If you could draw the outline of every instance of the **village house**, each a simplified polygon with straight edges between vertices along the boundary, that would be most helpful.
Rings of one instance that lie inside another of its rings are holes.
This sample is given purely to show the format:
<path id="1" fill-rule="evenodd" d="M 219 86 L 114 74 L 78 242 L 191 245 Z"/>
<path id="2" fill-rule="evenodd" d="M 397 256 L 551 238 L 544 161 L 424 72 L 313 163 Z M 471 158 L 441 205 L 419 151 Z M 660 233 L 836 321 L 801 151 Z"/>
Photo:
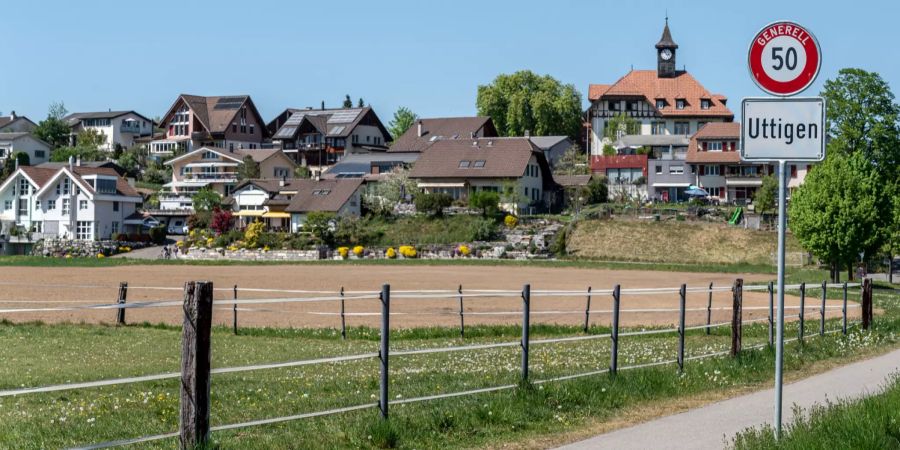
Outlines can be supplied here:
<path id="1" fill-rule="evenodd" d="M 320 173 L 328 166 L 338 162 L 344 155 L 387 151 L 391 138 L 390 134 L 371 107 L 356 108 L 324 109 L 288 109 L 278 117 L 289 114 L 289 118 L 279 127 L 272 137 L 274 146 L 293 158 L 298 165 L 311 168 L 312 171 Z M 277 118 L 273 122 L 280 123 L 281 119 Z"/>
<path id="2" fill-rule="evenodd" d="M 19 116 L 12 110 L 8 116 L 0 116 L 0 133 L 26 132 L 30 133 L 38 126 L 32 121 L 24 116 Z"/>
<path id="3" fill-rule="evenodd" d="M 489 137 L 498 137 L 498 133 L 490 117 L 475 116 L 475 117 L 431 118 L 419 119 L 391 144 L 389 152 L 396 152 L 405 153 L 412 152 L 421 153 L 436 141 L 444 139 L 467 139 Z"/>
<path id="4" fill-rule="evenodd" d="M 676 53 L 678 48 L 666 23 L 660 41 L 656 44 L 657 70 L 633 70 L 612 84 L 593 84 L 589 86 L 589 99 L 591 105 L 587 112 L 590 126 L 588 143 L 590 148 L 592 170 L 608 176 L 611 196 L 621 192 L 631 195 L 660 199 L 665 195 L 671 201 L 682 200 L 684 191 L 689 187 L 690 173 L 685 172 L 684 161 L 691 136 L 709 122 L 733 122 L 734 114 L 728 109 L 726 96 L 710 93 L 688 71 L 676 69 Z M 620 129 L 607 133 L 607 124 L 615 118 L 623 115 L 635 121 L 637 125 L 631 129 Z M 646 175 L 648 164 L 654 165 L 649 178 L 637 179 L 638 172 Z M 652 160 L 661 160 L 662 177 L 654 177 L 657 162 Z M 609 155 L 608 147 L 615 154 Z"/>
<path id="5" fill-rule="evenodd" d="M 132 215 L 141 201 L 141 196 L 121 177 L 113 169 L 78 166 L 73 162 L 67 166 L 56 169 L 26 166 L 20 167 L 0 185 L 0 216 L 3 251 L 7 253 L 27 253 L 33 243 L 45 238 L 60 238 L 80 240 L 113 239 L 117 234 L 129 232 L 124 220 Z"/>
<path id="6" fill-rule="evenodd" d="M 493 191 L 501 194 L 501 207 L 513 212 L 526 211 L 545 211 L 558 203 L 558 187 L 554 181 L 544 153 L 526 137 L 496 138 L 498 137 L 475 139 L 444 139 L 435 141 L 422 154 L 410 172 L 410 178 L 414 179 L 423 191 L 433 193 L 446 193 L 455 200 L 467 201 L 470 192 L 483 191 Z"/>
<path id="7" fill-rule="evenodd" d="M 13 155 L 20 152 L 28 155 L 30 165 L 36 165 L 48 161 L 51 151 L 51 146 L 47 143 L 28 132 L 0 132 L 0 165 Z"/>
<path id="8" fill-rule="evenodd" d="M 153 132 L 153 121 L 133 111 L 109 111 L 103 112 L 84 112 L 70 114 L 62 119 L 71 128 L 70 145 L 75 146 L 78 133 L 85 130 L 92 130 L 103 134 L 105 141 L 100 145 L 99 149 L 104 151 L 111 152 L 118 150 L 126 149 L 135 145 L 136 139 L 151 136 Z"/>
<path id="9" fill-rule="evenodd" d="M 377 182 L 396 169 L 409 169 L 421 155 L 417 152 L 391 152 L 389 153 L 374 153 L 347 155 L 322 175 L 322 179 L 351 178 L 362 178 L 366 184 Z"/>
<path id="10" fill-rule="evenodd" d="M 162 156 L 174 155 L 193 151 L 202 147 L 214 147 L 230 150 L 253 149 L 261 148 L 268 134 L 258 111 L 249 95 L 207 97 L 187 94 L 181 94 L 162 118 L 160 126 L 165 129 L 165 135 L 149 142 L 149 155 Z"/>
<path id="11" fill-rule="evenodd" d="M 306 220 L 307 214 L 311 212 L 328 212 L 343 216 L 359 216 L 361 212 L 361 195 L 360 188 L 362 179 L 338 179 L 332 180 L 298 179 L 289 180 L 279 179 L 246 180 L 237 186 L 229 200 L 233 211 L 238 220 L 236 226 L 243 227 L 255 221 L 263 221 L 268 230 L 297 232 Z"/>
<path id="12" fill-rule="evenodd" d="M 204 188 L 208 188 L 224 196 L 230 195 L 238 182 L 238 168 L 244 164 L 244 159 L 249 157 L 259 165 L 259 176 L 265 178 L 280 179 L 293 178 L 296 166 L 293 161 L 278 149 L 232 150 L 215 147 L 201 147 L 169 160 L 164 164 L 172 167 L 172 180 L 163 186 L 175 197 L 181 197 L 177 202 L 182 205 L 190 202 L 189 197 Z"/>

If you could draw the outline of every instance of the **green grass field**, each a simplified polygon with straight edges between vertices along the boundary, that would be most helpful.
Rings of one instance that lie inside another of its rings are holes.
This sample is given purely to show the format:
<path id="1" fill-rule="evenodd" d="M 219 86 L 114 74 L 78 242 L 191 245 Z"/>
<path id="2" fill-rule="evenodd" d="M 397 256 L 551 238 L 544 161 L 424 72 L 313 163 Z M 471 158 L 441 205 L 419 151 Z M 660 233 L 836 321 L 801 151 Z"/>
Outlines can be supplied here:
<path id="1" fill-rule="evenodd" d="M 498 392 L 393 406 L 390 421 L 382 422 L 376 409 L 212 433 L 218 448 L 465 448 L 511 444 L 518 446 L 535 439 L 580 431 L 639 408 L 670 408 L 682 399 L 726 393 L 770 381 L 774 356 L 771 349 L 747 350 L 737 359 L 722 357 L 687 361 L 682 375 L 674 364 L 621 372 L 613 378 L 607 374 L 540 384 L 539 380 L 605 369 L 609 363 L 609 338 L 531 346 L 531 383 Z M 15 324 L 4 321 L 0 328 L 0 390 L 179 371 L 181 329 L 168 326 L 142 325 L 123 326 Z M 178 379 L 0 398 L 0 448 L 55 448 L 176 431 L 178 420 Z M 215 375 L 212 381 L 212 426 L 374 403 L 378 392 L 378 360 L 366 360 Z M 392 357 L 390 399 L 397 401 L 423 396 L 519 383 L 519 347 Z M 377 352 L 378 330 L 353 327 L 344 341 L 336 330 L 243 329 L 237 337 L 224 328 L 215 328 L 213 338 L 213 367 L 227 367 Z M 807 342 L 788 344 L 785 362 L 787 373 L 799 374 L 822 362 L 852 359 L 896 347 L 899 324 L 895 297 L 878 292 L 878 306 L 886 311 L 873 332 L 852 331 L 846 338 L 837 333 L 815 338 L 818 322 L 807 321 Z M 392 331 L 392 351 L 517 341 L 521 331 L 515 326 L 470 327 L 462 341 L 453 329 L 437 328 Z M 621 337 L 619 366 L 671 361 L 677 356 L 676 333 Z M 687 332 L 686 356 L 691 357 L 727 350 L 730 344 L 729 327 L 721 327 L 708 337 L 700 330 Z M 575 327 L 538 325 L 532 329 L 532 340 L 584 334 Z M 745 326 L 744 347 L 765 343 L 765 325 Z M 176 438 L 136 445 L 140 448 L 174 448 Z M 788 325 L 787 336 L 797 335 L 796 325 Z M 606 334 L 607 328 L 591 328 L 591 334 Z M 828 321 L 828 329 L 838 329 L 838 321 Z"/>

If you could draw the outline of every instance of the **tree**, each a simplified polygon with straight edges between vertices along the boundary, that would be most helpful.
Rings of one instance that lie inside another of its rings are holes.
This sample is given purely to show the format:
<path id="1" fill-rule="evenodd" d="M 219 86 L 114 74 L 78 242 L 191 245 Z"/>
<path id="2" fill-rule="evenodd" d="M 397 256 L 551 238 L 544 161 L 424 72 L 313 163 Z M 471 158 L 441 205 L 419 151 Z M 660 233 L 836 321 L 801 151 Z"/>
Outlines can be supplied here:
<path id="1" fill-rule="evenodd" d="M 788 210 L 789 224 L 793 233 L 804 247 L 824 262 L 832 264 L 832 281 L 836 281 L 840 266 L 847 267 L 852 278 L 852 266 L 861 251 L 871 254 L 885 242 L 884 235 L 883 218 L 890 214 L 890 207 L 886 197 L 880 195 L 879 177 L 871 163 L 860 152 L 848 155 L 838 153 L 828 156 L 824 163 L 808 173 L 803 184 L 793 193 Z"/>
<path id="2" fill-rule="evenodd" d="M 392 119 L 389 123 L 389 130 L 392 136 L 396 138 L 404 134 L 419 118 L 416 114 L 406 107 L 400 106 L 394 114 Z"/>
<path id="3" fill-rule="evenodd" d="M 117 163 L 127 171 L 130 175 L 135 176 L 139 174 L 144 161 L 142 150 L 137 145 L 123 151 L 117 160 Z"/>
<path id="4" fill-rule="evenodd" d="M 309 212 L 303 225 L 303 229 L 309 232 L 319 240 L 322 244 L 330 246 L 334 245 L 334 222 L 336 217 L 334 213 L 326 212 Z"/>
<path id="5" fill-rule="evenodd" d="M 351 108 L 353 107 L 353 103 L 349 95 L 350 94 L 347 94 L 343 102 L 343 108 Z"/>
<path id="6" fill-rule="evenodd" d="M 623 113 L 619 113 L 608 120 L 604 130 L 604 136 L 614 142 L 618 140 L 622 136 L 640 134 L 640 123 L 635 119 Z"/>
<path id="7" fill-rule="evenodd" d="M 585 175 L 590 174 L 590 169 L 588 161 L 588 155 L 581 151 L 579 144 L 573 144 L 570 148 L 565 151 L 554 166 L 554 175 Z"/>
<path id="8" fill-rule="evenodd" d="M 202 211 L 207 212 L 212 211 L 216 208 L 221 206 L 222 196 L 213 190 L 208 188 L 202 188 L 192 197 L 193 206 L 194 210 L 199 212 Z"/>
<path id="9" fill-rule="evenodd" d="M 306 178 L 310 178 L 310 171 L 308 167 L 304 166 L 297 166 L 294 170 L 294 174 L 295 178 L 305 179 Z"/>
<path id="10" fill-rule="evenodd" d="M 35 136 L 51 145 L 53 149 L 67 145 L 71 131 L 69 126 L 62 119 L 66 116 L 68 112 L 62 102 L 53 102 L 48 109 L 48 115 L 46 119 L 39 122 L 37 126 L 32 132 Z"/>
<path id="11" fill-rule="evenodd" d="M 499 207 L 500 197 L 497 192 L 487 191 L 482 190 L 473 192 L 468 196 L 469 207 L 481 210 L 484 217 L 496 215 Z"/>
<path id="12" fill-rule="evenodd" d="M 779 183 L 776 177 L 772 175 L 769 175 L 763 178 L 761 187 L 756 192 L 753 198 L 753 202 L 755 210 L 760 213 L 769 213 L 774 211 L 777 204 L 778 188 Z"/>
<path id="13" fill-rule="evenodd" d="M 498 75 L 491 84 L 479 86 L 476 100 L 478 115 L 491 117 L 500 135 L 505 136 L 522 136 L 527 130 L 536 136 L 551 135 L 566 135 L 575 141 L 581 130 L 582 122 L 581 95 L 572 84 L 563 84 L 549 75 L 540 76 L 528 70 L 524 70 L 509 74 Z"/>
<path id="14" fill-rule="evenodd" d="M 101 146 L 106 145 L 106 137 L 104 133 L 95 129 L 84 129 L 79 132 L 76 137 L 76 146 L 88 149 L 99 150 Z"/>
<path id="15" fill-rule="evenodd" d="M 251 155 L 246 155 L 242 158 L 242 162 L 237 171 L 237 177 L 240 181 L 251 179 L 256 179 L 260 178 L 260 168 L 259 163 L 256 162 Z"/>
<path id="16" fill-rule="evenodd" d="M 396 167 L 379 181 L 364 191 L 363 198 L 363 203 L 367 210 L 382 215 L 389 215 L 393 212 L 395 205 L 406 202 L 419 190 L 416 182 L 409 178 L 409 170 L 401 167 Z"/>
<path id="17" fill-rule="evenodd" d="M 613 146 L 609 144 L 604 144 L 602 150 L 603 157 L 604 156 L 615 156 L 617 153 L 616 149 Z"/>
<path id="18" fill-rule="evenodd" d="M 210 223 L 210 227 L 217 235 L 221 235 L 231 230 L 234 224 L 234 216 L 230 210 L 224 210 L 218 207 L 216 207 L 213 211 Z"/>
<path id="19" fill-rule="evenodd" d="M 166 167 L 155 161 L 151 160 L 147 167 L 143 172 L 142 177 L 142 181 L 153 184 L 162 184 L 166 182 L 166 180 L 171 178 L 171 176 L 166 169 Z"/>
<path id="20" fill-rule="evenodd" d="M 828 154 L 861 152 L 875 167 L 879 174 L 889 180 L 896 176 L 900 167 L 900 131 L 898 131 L 898 119 L 900 110 L 888 85 L 877 73 L 851 68 L 840 69 L 838 78 L 826 81 L 822 95 L 826 98 L 827 104 L 826 129 L 831 139 L 828 144 Z"/>
<path id="21" fill-rule="evenodd" d="M 362 108 L 365 106 L 365 102 L 364 102 L 363 98 L 360 97 L 358 100 L 357 107 Z"/>
<path id="22" fill-rule="evenodd" d="M 106 160 L 106 154 L 102 151 L 98 150 L 94 148 L 77 146 L 75 147 L 61 147 L 52 152 L 50 160 L 54 162 L 68 162 L 71 157 L 84 162 L 93 161 L 102 161 Z"/>
<path id="23" fill-rule="evenodd" d="M 524 190 L 518 181 L 514 180 L 505 180 L 501 185 L 499 194 L 501 204 L 514 213 L 518 210 L 518 205 L 525 203 L 530 202 L 530 198 L 524 195 Z"/>
<path id="24" fill-rule="evenodd" d="M 443 215 L 443 209 L 448 207 L 452 204 L 453 200 L 451 196 L 445 193 L 420 193 L 415 198 L 415 204 L 417 211 L 422 212 L 435 217 L 439 217 Z"/>
<path id="25" fill-rule="evenodd" d="M 605 178 L 601 177 L 591 179 L 587 186 L 587 203 L 590 204 L 606 203 L 608 199 L 608 186 Z"/>
<path id="26" fill-rule="evenodd" d="M 8 158 L 4 162 L 2 169 L 0 172 L 0 181 L 4 180 L 14 173 L 17 165 L 21 167 L 30 165 L 30 158 L 28 154 L 23 152 L 15 152 Z"/>

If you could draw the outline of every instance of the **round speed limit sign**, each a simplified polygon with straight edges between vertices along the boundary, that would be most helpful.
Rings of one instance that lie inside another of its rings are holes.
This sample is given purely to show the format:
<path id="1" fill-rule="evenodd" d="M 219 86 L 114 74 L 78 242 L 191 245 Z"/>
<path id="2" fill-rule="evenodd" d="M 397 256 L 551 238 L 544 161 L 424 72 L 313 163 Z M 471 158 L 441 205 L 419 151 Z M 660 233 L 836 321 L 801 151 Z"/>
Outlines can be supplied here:
<path id="1" fill-rule="evenodd" d="M 751 77 L 760 88 L 770 94 L 778 96 L 790 96 L 801 92 L 811 85 L 818 74 L 821 63 L 821 52 L 817 40 L 806 28 L 793 22 L 781 21 L 768 25 L 760 30 L 754 38 L 750 46 L 748 60 Z"/>

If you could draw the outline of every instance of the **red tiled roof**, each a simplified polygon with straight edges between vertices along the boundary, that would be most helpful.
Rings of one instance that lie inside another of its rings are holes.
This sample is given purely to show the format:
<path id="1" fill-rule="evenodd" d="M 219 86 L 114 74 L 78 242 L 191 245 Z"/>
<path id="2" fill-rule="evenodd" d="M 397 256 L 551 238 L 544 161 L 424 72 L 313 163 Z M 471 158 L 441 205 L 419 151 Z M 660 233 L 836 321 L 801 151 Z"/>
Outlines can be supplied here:
<path id="1" fill-rule="evenodd" d="M 735 151 L 730 150 L 716 151 L 703 151 L 701 144 L 704 141 L 713 141 L 717 140 L 730 141 L 739 141 L 740 137 L 740 123 L 734 122 L 713 122 L 708 123 L 692 136 L 686 156 L 686 161 L 690 163 L 740 163 L 740 158 L 736 143 Z"/>
<path id="2" fill-rule="evenodd" d="M 648 155 L 615 155 L 611 156 L 592 156 L 590 163 L 592 172 L 600 172 L 605 175 L 606 169 L 615 168 L 619 168 L 642 169 L 643 176 L 647 176 L 648 159 Z"/>
<path id="3" fill-rule="evenodd" d="M 604 84 L 590 84 L 589 87 L 588 99 L 591 101 L 599 99 L 610 87 L 612 85 Z"/>
<path id="4" fill-rule="evenodd" d="M 662 99 L 666 100 L 666 107 L 659 111 L 663 117 L 680 116 L 691 116 L 722 117 L 732 121 L 734 114 L 725 104 L 727 99 L 723 95 L 709 93 L 692 75 L 685 71 L 679 71 L 672 77 L 659 77 L 656 70 L 632 70 L 606 89 L 602 90 L 605 85 L 590 85 L 589 99 L 593 101 L 605 97 L 637 96 L 642 97 L 654 108 L 657 100 Z M 676 102 L 679 98 L 686 101 L 684 109 L 676 109 Z M 711 106 L 707 109 L 701 109 L 701 99 L 708 99 Z"/>

